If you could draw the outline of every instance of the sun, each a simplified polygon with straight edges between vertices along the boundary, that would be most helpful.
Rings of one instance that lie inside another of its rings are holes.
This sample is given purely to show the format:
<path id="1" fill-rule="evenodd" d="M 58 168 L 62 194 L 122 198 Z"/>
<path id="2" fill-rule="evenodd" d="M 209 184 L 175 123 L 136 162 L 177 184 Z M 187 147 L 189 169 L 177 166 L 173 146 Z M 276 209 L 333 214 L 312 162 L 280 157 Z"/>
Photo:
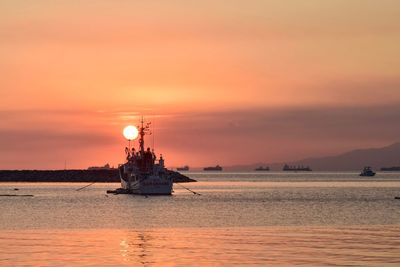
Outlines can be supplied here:
<path id="1" fill-rule="evenodd" d="M 138 130 L 135 126 L 129 125 L 124 128 L 123 133 L 124 137 L 128 140 L 133 140 L 137 138 L 138 136 Z"/>

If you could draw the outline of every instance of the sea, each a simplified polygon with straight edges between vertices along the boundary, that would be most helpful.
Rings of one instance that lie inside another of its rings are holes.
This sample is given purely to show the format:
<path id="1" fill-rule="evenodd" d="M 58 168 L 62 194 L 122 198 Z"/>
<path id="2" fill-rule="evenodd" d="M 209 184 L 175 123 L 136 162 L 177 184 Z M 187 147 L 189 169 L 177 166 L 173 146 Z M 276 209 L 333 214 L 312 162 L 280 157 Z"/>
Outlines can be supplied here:
<path id="1" fill-rule="evenodd" d="M 106 195 L 106 190 L 118 188 L 118 183 L 96 183 L 80 190 L 86 183 L 0 183 L 0 195 L 13 194 L 34 196 L 0 196 L 0 266 L 400 266 L 400 199 L 395 199 L 400 193 L 400 173 L 379 173 L 374 177 L 361 177 L 355 172 L 337 173 L 319 172 L 301 173 L 273 172 L 239 172 L 235 173 L 219 172 L 186 172 L 188 176 L 199 181 L 194 183 L 174 184 L 173 196 Z"/>

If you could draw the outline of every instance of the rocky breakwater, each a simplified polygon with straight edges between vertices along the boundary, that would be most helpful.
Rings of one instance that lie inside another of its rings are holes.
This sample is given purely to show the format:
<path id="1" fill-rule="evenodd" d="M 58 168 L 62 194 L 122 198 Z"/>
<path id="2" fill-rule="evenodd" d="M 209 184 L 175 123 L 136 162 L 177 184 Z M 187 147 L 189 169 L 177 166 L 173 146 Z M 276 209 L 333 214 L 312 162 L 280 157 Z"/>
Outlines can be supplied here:
<path id="1" fill-rule="evenodd" d="M 107 170 L 0 170 L 0 182 L 120 182 L 119 174 L 117 169 L 111 169 Z M 174 183 L 195 182 L 197 181 L 175 171 L 167 170 L 168 174 L 172 177 Z"/>

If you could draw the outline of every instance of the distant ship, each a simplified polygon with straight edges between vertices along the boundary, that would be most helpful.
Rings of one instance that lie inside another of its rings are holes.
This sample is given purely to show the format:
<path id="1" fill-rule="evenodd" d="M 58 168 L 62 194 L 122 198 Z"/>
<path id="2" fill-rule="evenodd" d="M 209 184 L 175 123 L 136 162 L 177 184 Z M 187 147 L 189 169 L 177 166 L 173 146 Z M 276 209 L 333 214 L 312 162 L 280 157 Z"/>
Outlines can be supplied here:
<path id="1" fill-rule="evenodd" d="M 381 171 L 393 171 L 395 172 L 400 171 L 400 166 L 396 166 L 392 167 L 383 167 L 382 166 Z"/>
<path id="2" fill-rule="evenodd" d="M 189 171 L 189 167 L 190 166 L 186 165 L 182 167 L 178 167 L 177 170 L 178 171 Z"/>
<path id="3" fill-rule="evenodd" d="M 86 169 L 91 170 L 111 170 L 115 168 L 111 167 L 110 166 L 108 163 L 103 166 L 95 166 L 89 167 Z"/>
<path id="4" fill-rule="evenodd" d="M 149 125 L 148 123 L 145 127 L 143 124 L 144 122 L 142 118 L 139 130 L 139 150 L 137 153 L 133 147 L 131 151 L 127 148 L 125 149 L 127 161 L 126 163 L 119 165 L 119 171 L 122 188 L 133 194 L 148 195 L 171 195 L 173 182 L 172 177 L 168 175 L 167 169 L 164 166 L 164 160 L 161 154 L 157 162 L 156 155 L 149 149 L 151 148 L 144 149 L 144 138 L 145 134 L 150 134 Z"/>
<path id="5" fill-rule="evenodd" d="M 255 171 L 269 171 L 270 169 L 268 166 L 264 167 L 261 166 L 257 168 L 256 167 Z"/>
<path id="6" fill-rule="evenodd" d="M 367 166 L 368 167 L 364 167 L 363 171 L 360 174 L 360 176 L 368 176 L 370 177 L 375 176 L 376 173 L 372 171 L 371 167 Z"/>
<path id="7" fill-rule="evenodd" d="M 221 171 L 223 170 L 221 166 L 218 165 L 214 167 L 206 167 L 202 170 L 207 171 Z"/>
<path id="8" fill-rule="evenodd" d="M 312 171 L 312 169 L 308 166 L 290 166 L 286 164 L 283 167 L 283 171 Z"/>

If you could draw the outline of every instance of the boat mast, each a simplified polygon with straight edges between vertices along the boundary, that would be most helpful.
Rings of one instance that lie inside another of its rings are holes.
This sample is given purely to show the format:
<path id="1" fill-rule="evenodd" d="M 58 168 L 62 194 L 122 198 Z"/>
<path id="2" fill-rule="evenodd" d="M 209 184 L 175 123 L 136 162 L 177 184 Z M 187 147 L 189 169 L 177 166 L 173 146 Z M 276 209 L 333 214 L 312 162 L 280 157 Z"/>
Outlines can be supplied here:
<path id="1" fill-rule="evenodd" d="M 145 133 L 144 122 L 143 115 L 142 117 L 140 131 L 140 137 L 139 141 L 140 147 L 140 152 L 143 157 L 144 154 L 144 137 Z"/>

